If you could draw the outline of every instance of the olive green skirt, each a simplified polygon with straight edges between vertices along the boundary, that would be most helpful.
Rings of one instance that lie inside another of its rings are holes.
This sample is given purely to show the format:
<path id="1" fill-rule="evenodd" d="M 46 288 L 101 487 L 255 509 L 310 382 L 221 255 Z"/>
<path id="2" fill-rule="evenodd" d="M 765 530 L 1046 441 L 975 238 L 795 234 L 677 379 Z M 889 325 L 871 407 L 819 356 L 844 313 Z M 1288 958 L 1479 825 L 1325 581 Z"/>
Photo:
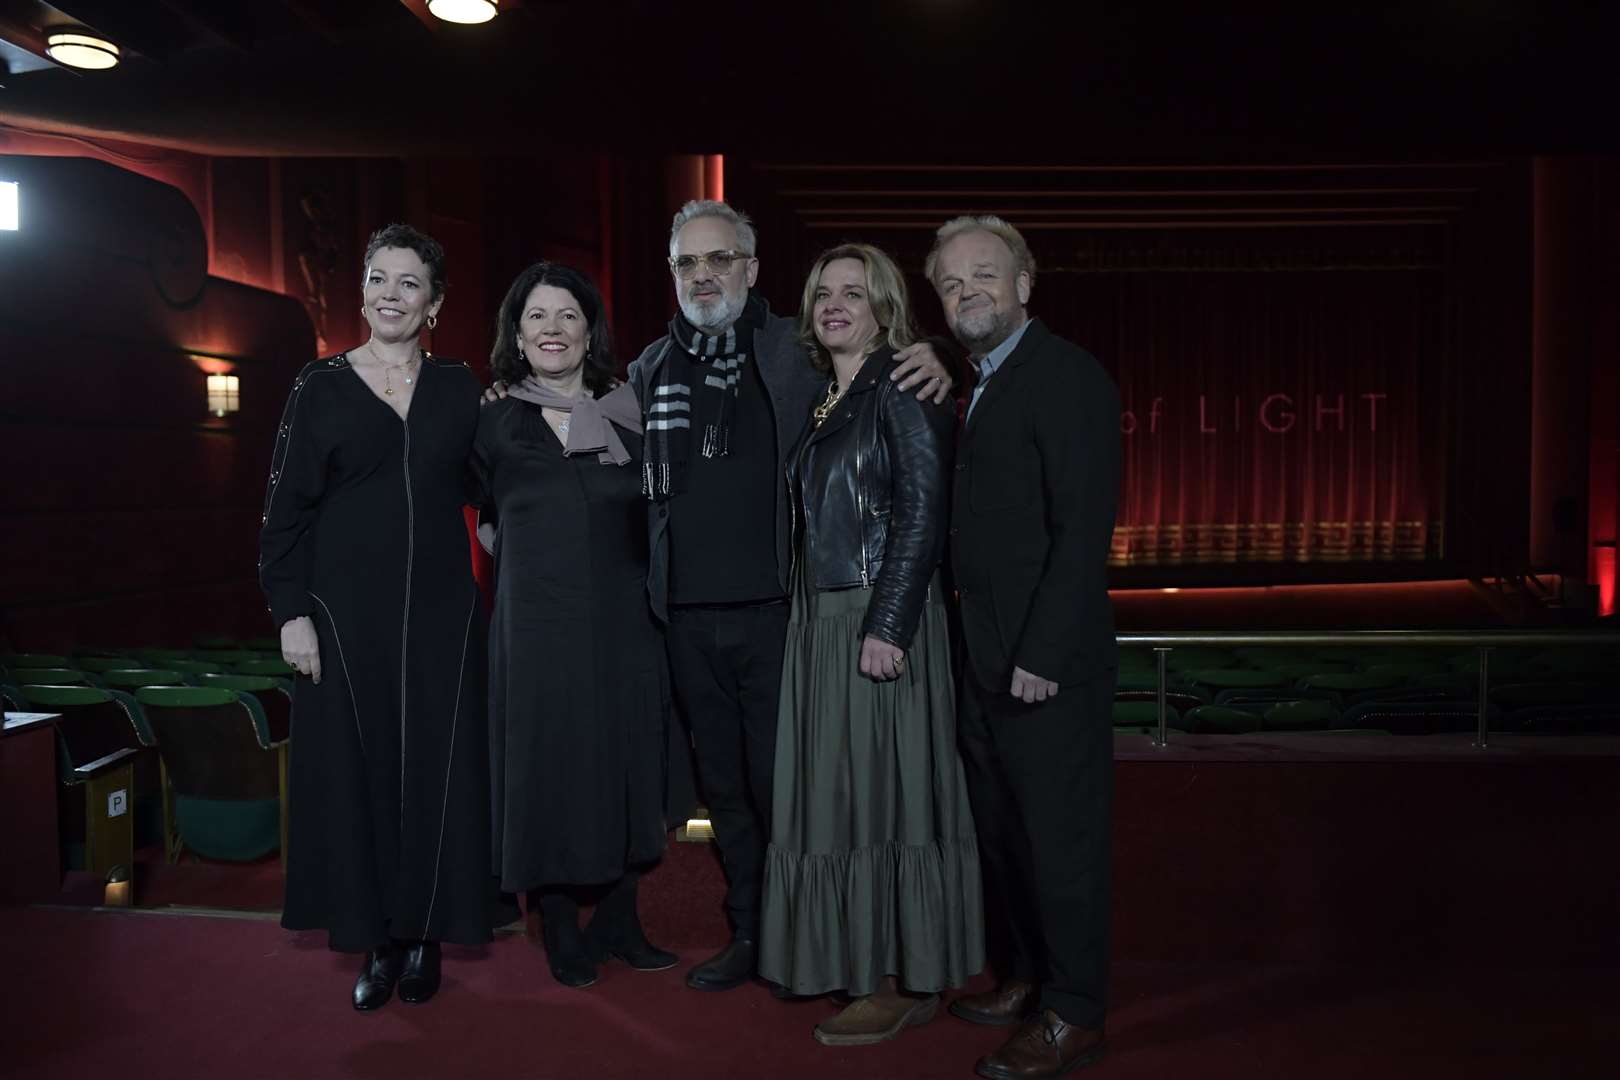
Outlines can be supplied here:
<path id="1" fill-rule="evenodd" d="M 771 839 L 765 865 L 760 974 L 798 994 L 872 993 L 884 975 L 896 975 L 904 988 L 923 993 L 961 985 L 984 966 L 982 890 L 974 828 L 956 744 L 955 714 L 945 609 L 937 575 L 900 678 L 878 683 L 860 674 L 861 626 L 872 589 L 808 590 L 796 580 L 784 663 L 775 765 Z"/>

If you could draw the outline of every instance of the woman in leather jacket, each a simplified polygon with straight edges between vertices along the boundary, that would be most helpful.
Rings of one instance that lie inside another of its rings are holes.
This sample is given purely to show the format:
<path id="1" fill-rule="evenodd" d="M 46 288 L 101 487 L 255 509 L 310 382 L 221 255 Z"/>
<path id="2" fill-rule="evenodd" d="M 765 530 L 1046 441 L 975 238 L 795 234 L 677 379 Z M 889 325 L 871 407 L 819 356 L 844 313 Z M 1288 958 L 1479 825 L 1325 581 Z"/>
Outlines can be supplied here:
<path id="1" fill-rule="evenodd" d="M 955 409 L 921 402 L 893 384 L 894 353 L 914 339 L 904 280 L 888 255 L 867 244 L 835 246 L 816 261 L 806 285 L 799 318 L 811 365 L 828 375 L 827 389 L 786 469 L 794 523 L 793 597 L 781 693 L 770 845 L 766 863 L 760 971 L 795 996 L 845 992 L 853 1001 L 815 1029 L 815 1038 L 828 1046 L 877 1043 L 934 1017 L 942 989 L 960 985 L 982 967 L 984 946 L 976 840 L 956 745 L 954 699 L 940 568 L 944 545 Z"/>

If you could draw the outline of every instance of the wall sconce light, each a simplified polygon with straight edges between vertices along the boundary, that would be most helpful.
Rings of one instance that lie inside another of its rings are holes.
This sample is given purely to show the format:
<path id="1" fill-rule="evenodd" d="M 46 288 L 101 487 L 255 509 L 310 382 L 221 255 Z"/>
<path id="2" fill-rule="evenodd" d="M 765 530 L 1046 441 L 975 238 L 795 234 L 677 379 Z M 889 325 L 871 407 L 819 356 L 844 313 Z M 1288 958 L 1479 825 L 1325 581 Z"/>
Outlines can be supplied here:
<path id="1" fill-rule="evenodd" d="M 0 230 L 15 231 L 20 228 L 20 183 L 15 181 L 0 181 Z"/>
<path id="2" fill-rule="evenodd" d="M 222 417 L 239 411 L 239 377 L 235 375 L 221 374 L 210 374 L 206 376 L 207 386 L 207 406 L 210 413 L 217 417 Z"/>
<path id="3" fill-rule="evenodd" d="M 120 50 L 116 44 L 97 35 L 81 29 L 76 30 L 52 32 L 46 38 L 46 55 L 55 62 L 74 68 L 89 70 L 103 70 L 112 68 L 120 62 Z"/>
<path id="4" fill-rule="evenodd" d="M 498 0 L 428 0 L 427 6 L 430 13 L 443 21 L 466 25 L 486 23 L 498 15 Z"/>

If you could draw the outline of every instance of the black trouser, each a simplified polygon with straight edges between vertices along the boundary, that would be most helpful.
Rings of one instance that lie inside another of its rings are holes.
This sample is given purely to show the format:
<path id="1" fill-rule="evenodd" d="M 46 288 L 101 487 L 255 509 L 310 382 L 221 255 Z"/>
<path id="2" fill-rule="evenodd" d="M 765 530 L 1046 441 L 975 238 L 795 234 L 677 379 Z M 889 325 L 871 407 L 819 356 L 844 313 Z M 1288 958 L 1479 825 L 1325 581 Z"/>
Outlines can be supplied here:
<path id="1" fill-rule="evenodd" d="M 1061 686 L 1058 696 L 1031 706 L 1011 697 L 1005 687 L 995 693 L 981 686 L 969 667 L 960 697 L 959 736 L 967 784 L 979 836 L 979 851 L 1000 974 L 1040 984 L 1042 1004 L 1071 1024 L 1101 1029 L 1105 1014 L 1110 909 L 1113 772 L 1112 703 L 1116 674 L 1106 670 L 1087 683 Z"/>
<path id="2" fill-rule="evenodd" d="M 701 789 L 724 863 L 728 884 L 725 907 L 737 935 L 757 940 L 765 847 L 769 839 L 778 705 L 789 606 L 784 602 L 738 607 L 672 607 L 667 644 L 676 699 L 692 733 Z"/>

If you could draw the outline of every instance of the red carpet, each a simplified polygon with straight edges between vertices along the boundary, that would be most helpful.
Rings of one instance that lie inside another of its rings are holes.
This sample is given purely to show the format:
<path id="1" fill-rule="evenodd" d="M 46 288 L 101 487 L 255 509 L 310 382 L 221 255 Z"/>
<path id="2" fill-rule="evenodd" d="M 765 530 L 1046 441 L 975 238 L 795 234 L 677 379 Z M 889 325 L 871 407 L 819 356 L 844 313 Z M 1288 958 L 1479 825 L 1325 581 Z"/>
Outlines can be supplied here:
<path id="1" fill-rule="evenodd" d="M 945 1016 L 891 1043 L 872 1048 L 833 1050 L 815 1044 L 808 1033 L 828 1005 L 777 1003 L 757 985 L 714 996 L 685 989 L 682 969 L 643 975 L 613 965 L 589 991 L 566 991 L 549 980 L 541 957 L 519 936 L 504 936 L 488 950 L 447 950 L 445 987 L 436 1001 L 416 1008 L 393 1002 L 375 1015 L 356 1015 L 346 1003 L 354 962 L 326 951 L 315 934 L 288 934 L 267 920 L 22 908 L 0 915 L 0 948 L 6 952 L 4 1072 L 14 1077 L 357 1078 L 508 1076 L 528 1077 L 813 1078 L 971 1077 L 974 1058 L 998 1045 L 1003 1034 Z M 1364 969 L 1263 966 L 1144 966 L 1123 958 L 1116 966 L 1110 1056 L 1089 1075 L 1129 1078 L 1491 1078 L 1612 1077 L 1620 1070 L 1619 993 L 1613 971 Z"/>

